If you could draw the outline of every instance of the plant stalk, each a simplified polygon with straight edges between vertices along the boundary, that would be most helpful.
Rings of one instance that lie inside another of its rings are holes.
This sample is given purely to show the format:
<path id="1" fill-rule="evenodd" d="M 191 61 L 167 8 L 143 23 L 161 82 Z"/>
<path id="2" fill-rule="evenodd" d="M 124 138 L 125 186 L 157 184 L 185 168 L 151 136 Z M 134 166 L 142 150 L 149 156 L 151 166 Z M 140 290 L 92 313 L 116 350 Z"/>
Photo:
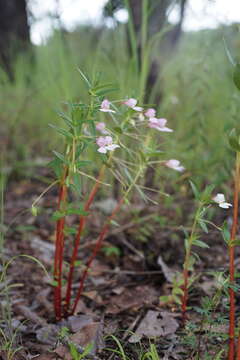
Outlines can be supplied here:
<path id="1" fill-rule="evenodd" d="M 87 263 L 86 267 L 80 280 L 80 282 L 76 298 L 71 312 L 71 316 L 76 311 L 77 305 L 79 301 L 82 294 L 83 286 L 93 261 L 101 248 L 102 244 L 103 241 L 109 229 L 111 222 L 111 221 L 120 209 L 122 205 L 126 199 L 129 193 L 135 185 L 140 176 L 141 176 L 143 169 L 144 168 L 140 167 L 134 179 L 127 190 L 119 201 L 109 217 L 108 218 L 106 223 L 102 229 L 99 236 L 91 256 L 90 257 Z"/>
<path id="2" fill-rule="evenodd" d="M 70 307 L 71 295 L 72 289 L 73 275 L 75 267 L 75 263 L 77 259 L 78 251 L 80 243 L 82 231 L 83 231 L 87 218 L 87 216 L 80 216 L 80 220 L 74 244 L 74 247 L 72 255 L 70 262 L 70 267 L 67 282 L 66 300 L 65 303 L 65 314 L 67 315 L 68 312 Z M 89 209 L 92 203 L 99 188 L 100 184 L 100 182 L 104 174 L 106 166 L 104 164 L 101 169 L 96 182 L 93 188 L 84 207 L 84 211 L 89 211 Z"/>
<path id="3" fill-rule="evenodd" d="M 54 305 L 56 320 L 61 320 L 62 316 L 61 304 L 62 278 L 63 251 L 64 247 L 64 234 L 65 216 L 57 220 L 56 231 L 55 251 L 54 262 L 54 282 L 55 280 L 54 289 Z M 67 187 L 65 182 L 68 174 L 68 169 L 65 169 L 61 182 L 59 193 L 58 204 L 58 208 L 59 212 L 62 208 L 62 205 L 65 203 L 67 194 Z"/>
<path id="4" fill-rule="evenodd" d="M 237 227 L 238 223 L 238 214 L 239 192 L 240 170 L 240 153 L 237 151 L 236 160 L 235 180 L 234 183 L 234 191 L 233 214 L 233 222 L 231 230 L 231 235 L 229 243 L 229 270 L 230 280 L 229 297 L 230 301 L 229 322 L 229 341 L 228 360 L 234 360 L 235 352 L 234 336 L 235 330 L 235 292 L 233 288 L 235 280 L 235 267 L 234 260 L 235 250 L 235 246 L 234 242 L 236 238 Z M 240 352 L 239 348 L 237 352 Z"/>
<path id="5" fill-rule="evenodd" d="M 182 312 L 182 322 L 184 326 L 186 321 L 186 317 L 188 298 L 189 278 L 189 266 L 192 246 L 197 225 L 200 212 L 202 207 L 201 204 L 200 204 L 196 212 L 190 236 L 188 242 L 188 247 L 186 251 L 185 259 L 184 263 L 183 276 L 184 281 L 183 286 L 183 292 L 181 308 Z"/>
<path id="6" fill-rule="evenodd" d="M 108 218 L 106 223 L 103 227 L 99 235 L 98 239 L 96 243 L 93 251 L 86 265 L 86 267 L 81 278 L 78 290 L 76 297 L 71 314 L 73 315 L 76 309 L 78 303 L 82 294 L 84 283 L 88 274 L 89 270 L 91 267 L 93 261 L 101 248 L 102 244 L 103 241 L 108 231 L 111 224 L 111 221 L 120 209 L 123 203 L 125 198 L 121 198 L 111 214 Z"/>

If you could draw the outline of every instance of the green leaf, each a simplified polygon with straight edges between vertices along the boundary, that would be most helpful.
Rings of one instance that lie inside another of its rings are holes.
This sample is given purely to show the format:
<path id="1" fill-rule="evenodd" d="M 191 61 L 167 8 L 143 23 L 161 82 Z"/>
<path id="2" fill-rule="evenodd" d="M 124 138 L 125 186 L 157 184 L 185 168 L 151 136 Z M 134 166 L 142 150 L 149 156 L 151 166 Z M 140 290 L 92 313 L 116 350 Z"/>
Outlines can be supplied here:
<path id="1" fill-rule="evenodd" d="M 150 151 L 146 151 L 146 154 L 150 157 L 158 157 L 164 154 L 164 152 L 159 150 L 154 151 L 148 150 Z"/>
<path id="2" fill-rule="evenodd" d="M 72 123 L 72 119 L 62 112 L 57 111 L 59 112 L 57 112 L 58 114 L 65 122 L 70 128 L 74 129 L 74 127 Z"/>
<path id="3" fill-rule="evenodd" d="M 103 249 L 102 249 L 106 255 L 107 256 L 116 255 L 118 258 L 121 254 L 121 252 L 119 248 L 115 246 L 106 246 L 108 247 L 103 247 Z"/>
<path id="4" fill-rule="evenodd" d="M 88 165 L 92 164 L 92 161 L 87 160 L 83 161 L 85 160 L 80 160 L 82 161 L 77 161 L 75 164 L 77 168 L 84 167 Z"/>
<path id="5" fill-rule="evenodd" d="M 177 287 L 172 290 L 172 291 L 174 295 L 178 295 L 176 294 L 183 295 L 184 294 L 183 290 L 179 287 Z"/>
<path id="6" fill-rule="evenodd" d="M 172 297 L 170 296 L 160 296 L 160 302 L 166 304 L 164 303 L 169 303 L 167 302 L 171 301 Z"/>
<path id="7" fill-rule="evenodd" d="M 203 248 L 209 248 L 209 246 L 205 243 L 202 241 L 196 239 L 193 241 L 193 245 Z"/>
<path id="8" fill-rule="evenodd" d="M 54 150 L 53 151 L 53 152 L 58 159 L 67 164 L 68 164 L 67 158 L 66 160 L 65 157 L 60 153 Z"/>
<path id="9" fill-rule="evenodd" d="M 233 74 L 233 81 L 238 90 L 240 90 L 240 65 L 238 62 L 235 66 Z"/>
<path id="10" fill-rule="evenodd" d="M 227 245 L 228 243 L 229 245 L 229 243 L 231 236 L 230 232 L 228 228 L 227 222 L 225 221 L 222 226 L 222 234 L 223 238 Z"/>
<path id="11" fill-rule="evenodd" d="M 33 206 L 31 208 L 31 212 L 33 216 L 37 216 L 38 215 L 38 211 L 37 207 Z"/>
<path id="12" fill-rule="evenodd" d="M 74 227 L 65 227 L 64 229 L 64 233 L 67 235 L 74 235 L 78 232 L 77 231 Z"/>
<path id="13" fill-rule="evenodd" d="M 239 152 L 240 150 L 240 145 L 239 136 L 236 131 L 236 129 L 232 129 L 232 130 L 229 135 L 228 137 L 229 143 L 233 150 L 237 152 Z"/>
<path id="14" fill-rule="evenodd" d="M 48 166 L 53 169 L 53 170 L 55 173 L 58 179 L 59 178 L 61 177 L 62 169 L 63 169 L 62 162 L 60 159 L 56 158 L 54 159 L 50 162 L 49 162 Z"/>
<path id="15" fill-rule="evenodd" d="M 71 134 L 72 133 L 62 128 L 60 128 L 52 124 L 50 124 L 48 125 L 57 131 L 57 132 L 66 137 L 72 138 L 74 136 Z"/>
<path id="16" fill-rule="evenodd" d="M 189 181 L 189 182 L 193 192 L 196 199 L 199 200 L 200 196 L 200 193 L 197 188 L 195 184 L 190 180 Z"/>
<path id="17" fill-rule="evenodd" d="M 81 208 L 76 208 L 68 207 L 66 211 L 65 212 L 66 215 L 77 215 L 86 216 L 90 213 L 89 212 L 85 211 Z"/>
<path id="18" fill-rule="evenodd" d="M 120 135 L 123 134 L 123 131 L 121 127 L 115 127 L 113 128 L 114 132 L 115 132 Z"/>
<path id="19" fill-rule="evenodd" d="M 77 260 L 74 262 L 74 266 L 82 266 L 83 262 L 81 260 Z"/>
<path id="20" fill-rule="evenodd" d="M 76 345 L 70 342 L 69 342 L 68 346 L 69 346 L 70 353 L 72 357 L 73 360 L 79 360 L 79 353 L 76 348 Z"/>
<path id="21" fill-rule="evenodd" d="M 206 203 L 207 202 L 211 202 L 212 199 L 211 198 L 212 191 L 214 190 L 215 186 L 214 184 L 210 184 L 212 185 L 208 185 L 204 190 L 201 196 L 201 201 Z"/>
<path id="22" fill-rule="evenodd" d="M 200 219 L 199 222 L 199 224 L 202 229 L 205 233 L 208 233 L 208 229 L 206 224 L 204 220 L 202 219 Z"/>
<path id="23" fill-rule="evenodd" d="M 100 85 L 94 87 L 89 90 L 89 93 L 94 96 L 104 96 L 108 93 L 113 91 L 117 91 L 119 88 L 115 85 L 111 83 L 109 83 Z"/>
<path id="24" fill-rule="evenodd" d="M 91 87 L 91 84 L 86 75 L 78 68 L 78 70 L 81 76 L 89 88 Z"/>
<path id="25" fill-rule="evenodd" d="M 61 211 L 58 210 L 54 212 L 52 216 L 52 219 L 55 221 L 57 221 L 65 216 L 65 213 Z"/>
<path id="26" fill-rule="evenodd" d="M 114 220 L 112 219 L 110 222 L 110 224 L 115 226 L 118 227 L 120 226 L 120 224 Z"/>

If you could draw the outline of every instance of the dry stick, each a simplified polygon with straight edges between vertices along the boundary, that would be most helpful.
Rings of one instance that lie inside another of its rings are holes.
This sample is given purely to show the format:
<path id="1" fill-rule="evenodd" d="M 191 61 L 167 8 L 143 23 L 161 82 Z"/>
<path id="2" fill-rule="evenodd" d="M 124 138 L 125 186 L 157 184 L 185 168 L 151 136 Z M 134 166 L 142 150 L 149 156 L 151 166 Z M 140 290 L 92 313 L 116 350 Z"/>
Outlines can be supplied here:
<path id="1" fill-rule="evenodd" d="M 61 312 L 61 299 L 62 277 L 62 266 L 63 258 L 62 260 L 63 252 L 64 234 L 65 216 L 57 220 L 56 231 L 55 253 L 54 260 L 54 280 L 56 283 L 54 289 L 54 305 L 56 320 L 60 320 L 62 315 Z M 65 202 L 67 193 L 67 188 L 65 182 L 68 173 L 68 169 L 65 169 L 61 183 L 59 192 L 58 205 L 58 210 L 61 210 L 61 205 Z"/>
<path id="2" fill-rule="evenodd" d="M 103 241 L 109 229 L 112 220 L 121 207 L 125 199 L 125 197 L 124 197 L 119 200 L 119 201 L 112 213 L 108 218 L 106 223 L 102 229 L 99 236 L 95 246 L 93 252 L 88 261 L 86 265 L 86 267 L 81 278 L 79 287 L 73 307 L 72 312 L 71 310 L 71 315 L 73 315 L 76 309 L 78 303 L 80 299 L 85 281 L 92 263 L 101 247 Z"/>
<path id="3" fill-rule="evenodd" d="M 85 225 L 87 218 L 87 216 L 81 216 L 80 219 L 79 225 L 74 244 L 74 247 L 70 263 L 70 267 L 68 276 L 67 285 L 66 297 L 65 304 L 65 314 L 67 315 L 70 305 L 72 288 L 73 276 L 74 271 L 75 267 L 75 263 L 77 258 L 79 246 L 80 244 L 81 235 Z M 84 207 L 84 211 L 88 211 L 100 186 L 100 182 L 104 174 L 106 166 L 104 164 L 101 169 L 95 184 L 92 190 Z"/>
<path id="4" fill-rule="evenodd" d="M 233 288 L 234 283 L 235 279 L 235 267 L 234 260 L 235 246 L 234 242 L 236 237 L 238 218 L 238 213 L 239 191 L 239 182 L 240 174 L 239 169 L 240 157 L 240 153 L 237 153 L 236 160 L 236 168 L 235 177 L 234 192 L 233 215 L 233 222 L 231 230 L 231 235 L 229 245 L 229 267 L 230 281 L 229 296 L 230 300 L 229 323 L 229 345 L 228 360 L 234 360 L 235 350 L 234 338 L 235 328 L 235 292 Z"/>

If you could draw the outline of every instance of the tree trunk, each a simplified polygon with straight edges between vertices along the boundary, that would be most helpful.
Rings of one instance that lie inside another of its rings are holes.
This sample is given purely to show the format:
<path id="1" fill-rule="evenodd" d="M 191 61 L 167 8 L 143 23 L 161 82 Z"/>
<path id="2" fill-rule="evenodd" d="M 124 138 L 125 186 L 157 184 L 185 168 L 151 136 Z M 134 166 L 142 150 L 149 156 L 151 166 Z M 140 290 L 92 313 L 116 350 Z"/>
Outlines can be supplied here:
<path id="1" fill-rule="evenodd" d="M 13 64 L 18 54 L 27 50 L 30 46 L 30 36 L 29 27 L 27 19 L 27 11 L 26 0 L 0 0 L 0 64 L 4 70 L 8 75 L 9 78 L 12 82 L 14 79 Z"/>

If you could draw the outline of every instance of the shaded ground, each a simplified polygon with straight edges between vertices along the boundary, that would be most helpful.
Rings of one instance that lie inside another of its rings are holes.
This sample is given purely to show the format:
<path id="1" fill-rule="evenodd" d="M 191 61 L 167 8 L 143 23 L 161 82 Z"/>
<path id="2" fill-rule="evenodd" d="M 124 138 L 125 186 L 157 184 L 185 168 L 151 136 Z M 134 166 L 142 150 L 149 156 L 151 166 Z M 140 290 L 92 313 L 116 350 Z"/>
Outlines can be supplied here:
<path id="1" fill-rule="evenodd" d="M 149 338 L 153 338 L 161 359 L 195 359 L 194 354 L 198 351 L 204 355 L 198 359 L 205 359 L 205 351 L 210 354 L 209 360 L 221 350 L 226 341 L 223 337 L 227 330 L 224 315 L 228 313 L 225 306 L 226 295 L 217 306 L 216 312 L 210 311 L 211 318 L 215 321 L 207 330 L 203 315 L 190 310 L 190 319 L 195 325 L 184 333 L 181 327 L 181 315 L 176 305 L 161 305 L 160 296 L 171 294 L 171 279 L 174 272 L 182 270 L 184 234 L 179 225 L 189 226 L 194 205 L 193 201 L 180 194 L 175 202 L 166 207 L 140 204 L 136 204 L 129 209 L 124 209 L 117 219 L 120 226 L 112 227 L 96 260 L 85 285 L 85 290 L 75 315 L 59 324 L 55 324 L 52 300 L 52 287 L 48 278 L 39 264 L 29 258 L 16 256 L 8 270 L 5 285 L 10 286 L 9 293 L 12 309 L 12 316 L 8 319 L 7 300 L 3 292 L 1 298 L 3 320 L 2 327 L 7 338 L 11 338 L 17 328 L 15 343 L 22 347 L 13 359 L 71 359 L 69 351 L 69 342 L 73 342 L 80 352 L 90 342 L 94 343 L 90 358 L 95 359 L 121 359 L 120 354 L 115 354 L 105 348 L 118 348 L 112 335 L 116 336 L 122 343 L 129 359 L 140 359 L 139 353 L 149 349 Z M 54 254 L 54 223 L 50 217 L 57 200 L 56 190 L 49 191 L 40 202 L 41 210 L 38 216 L 34 217 L 28 210 L 36 198 L 46 187 L 43 181 L 34 179 L 9 182 L 5 202 L 5 227 L 9 227 L 6 233 L 4 255 L 5 261 L 17 255 L 29 255 L 36 258 L 51 272 Z M 217 284 L 210 271 L 220 271 L 227 267 L 227 252 L 218 230 L 213 229 L 210 233 L 204 235 L 204 239 L 210 246 L 210 250 L 197 249 L 200 258 L 196 267 L 197 280 L 190 296 L 190 306 L 200 306 L 200 298 L 216 294 Z M 80 248 L 79 259 L 85 261 L 95 243 L 96 238 L 107 209 L 106 203 L 98 201 L 88 221 L 88 227 Z M 37 169 L 38 177 L 44 179 L 48 174 L 46 169 Z M 76 291 L 79 281 L 79 276 L 75 276 L 74 287 Z M 74 225 L 78 219 L 74 217 L 69 220 L 69 225 Z M 8 359 L 6 351 L 1 351 L 2 360 Z M 71 240 L 70 238 L 66 259 L 70 256 Z M 222 316 L 219 322 L 216 318 L 220 312 Z M 219 225 L 224 219 L 215 219 Z M 227 216 L 230 212 L 223 212 L 221 216 Z M 204 341 L 206 335 L 209 343 Z M 68 332 L 60 328 L 68 328 Z M 3 341 L 2 347 L 7 343 Z"/>

